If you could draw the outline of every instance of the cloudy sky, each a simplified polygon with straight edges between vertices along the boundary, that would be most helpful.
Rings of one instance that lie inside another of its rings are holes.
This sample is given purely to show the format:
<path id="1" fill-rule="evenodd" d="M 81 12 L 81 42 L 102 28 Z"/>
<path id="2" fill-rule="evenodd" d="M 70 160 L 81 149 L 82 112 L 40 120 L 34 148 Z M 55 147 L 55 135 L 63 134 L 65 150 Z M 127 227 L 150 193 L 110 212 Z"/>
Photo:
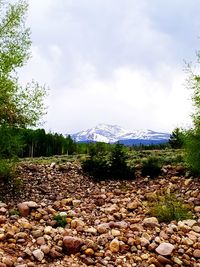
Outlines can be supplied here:
<path id="1" fill-rule="evenodd" d="M 163 131 L 171 131 L 176 127 L 188 125 L 190 121 L 190 115 L 192 110 L 190 96 L 191 92 L 185 86 L 186 75 L 184 71 L 184 59 L 188 62 L 195 60 L 195 53 L 200 47 L 200 8 L 198 0 L 85 0 L 29 0 L 29 10 L 27 24 L 32 30 L 32 58 L 20 74 L 23 82 L 30 81 L 32 78 L 49 87 L 49 96 L 46 101 L 48 106 L 48 115 L 43 119 L 47 122 L 42 126 L 48 131 L 64 133 L 72 133 L 95 126 L 100 123 L 116 124 L 128 129 L 149 129 Z"/>

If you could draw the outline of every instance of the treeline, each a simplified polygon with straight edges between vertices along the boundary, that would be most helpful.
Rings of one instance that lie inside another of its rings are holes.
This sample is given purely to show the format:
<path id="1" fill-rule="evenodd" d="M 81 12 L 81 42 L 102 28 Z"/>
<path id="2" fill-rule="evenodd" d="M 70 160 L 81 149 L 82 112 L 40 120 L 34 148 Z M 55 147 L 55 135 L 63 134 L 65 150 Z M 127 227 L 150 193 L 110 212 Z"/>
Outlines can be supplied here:
<path id="1" fill-rule="evenodd" d="M 2 158 L 9 158 L 14 156 L 23 157 L 38 157 L 43 156 L 47 157 L 55 155 L 61 155 L 84 154 L 98 154 L 102 152 L 106 152 L 110 151 L 111 145 L 104 143 L 78 143 L 73 140 L 70 135 L 66 136 L 56 133 L 46 133 L 44 129 L 37 129 L 35 130 L 31 129 L 8 127 L 0 127 L 0 154 Z"/>
<path id="2" fill-rule="evenodd" d="M 56 133 L 46 133 L 44 129 L 35 129 L 37 130 L 23 128 L 9 127 L 2 126 L 0 129 L 0 153 L 1 157 L 6 158 L 12 157 L 17 155 L 19 157 L 38 157 L 43 156 L 47 157 L 55 155 L 88 154 L 92 156 L 93 155 L 101 154 L 112 151 L 113 144 L 109 144 L 101 142 L 87 143 L 80 143 L 76 142 L 72 139 L 70 135 L 66 136 Z M 143 145 L 143 144 L 131 146 L 125 146 L 126 150 L 157 150 L 161 149 L 174 148 L 181 148 L 183 145 L 183 133 L 179 129 L 175 129 L 175 130 L 172 134 L 168 143 L 156 144 Z"/>

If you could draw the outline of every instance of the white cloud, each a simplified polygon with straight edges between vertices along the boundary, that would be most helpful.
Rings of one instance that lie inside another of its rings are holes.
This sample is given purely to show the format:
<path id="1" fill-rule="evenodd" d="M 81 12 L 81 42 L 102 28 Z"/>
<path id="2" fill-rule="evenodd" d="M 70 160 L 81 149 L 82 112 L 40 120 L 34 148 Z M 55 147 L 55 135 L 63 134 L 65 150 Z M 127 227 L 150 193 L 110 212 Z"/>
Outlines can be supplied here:
<path id="1" fill-rule="evenodd" d="M 47 117 L 46 129 L 65 133 L 73 132 L 102 123 L 118 124 L 127 128 L 149 128 L 155 130 L 171 130 L 175 127 L 190 122 L 191 104 L 189 97 L 190 92 L 184 86 L 185 78 L 181 68 L 183 58 L 190 53 L 186 48 L 193 49 L 189 40 L 190 33 L 184 19 L 188 22 L 190 17 L 190 27 L 197 25 L 198 12 L 192 17 L 189 2 L 188 2 L 185 9 L 178 10 L 184 14 L 183 18 L 179 16 L 179 21 L 176 25 L 176 32 L 180 32 L 180 26 L 187 30 L 185 42 L 182 42 L 182 36 L 176 35 L 171 27 L 171 21 L 177 22 L 176 14 L 170 11 L 173 7 L 172 1 L 166 5 L 154 0 L 150 3 L 146 0 L 139 1 L 133 0 L 119 0 L 116 4 L 116 0 L 59 0 L 55 1 L 51 0 L 42 1 L 38 0 L 29 0 L 30 8 L 28 21 L 33 33 L 33 57 L 21 74 L 21 81 L 28 81 L 34 78 L 42 84 L 47 83 L 51 89 L 48 100 L 49 110 Z M 164 21 L 162 15 L 167 12 L 169 18 L 164 15 Z M 160 5 L 166 9 L 159 9 Z M 180 6 L 176 3 L 176 9 Z"/>

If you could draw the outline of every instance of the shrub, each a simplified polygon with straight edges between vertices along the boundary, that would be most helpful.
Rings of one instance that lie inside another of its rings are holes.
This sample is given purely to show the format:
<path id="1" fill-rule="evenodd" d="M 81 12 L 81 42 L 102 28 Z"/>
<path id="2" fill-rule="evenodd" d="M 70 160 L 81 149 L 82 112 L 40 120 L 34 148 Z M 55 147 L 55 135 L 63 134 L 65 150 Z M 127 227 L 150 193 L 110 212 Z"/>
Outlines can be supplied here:
<path id="1" fill-rule="evenodd" d="M 106 155 L 98 155 L 92 156 L 82 162 L 82 167 L 84 171 L 91 175 L 95 179 L 100 180 L 109 178 L 116 179 L 130 179 L 135 177 L 134 173 L 134 169 L 128 166 L 126 162 L 127 156 L 124 150 L 123 151 L 123 146 L 119 144 L 118 144 L 113 147 L 113 148 L 109 157 Z"/>
<path id="2" fill-rule="evenodd" d="M 102 156 L 102 157 L 95 156 L 87 159 L 82 162 L 82 166 L 83 170 L 92 176 L 97 179 L 103 179 L 108 177 L 110 173 L 110 169 L 109 164 L 106 159 Z"/>
<path id="3" fill-rule="evenodd" d="M 0 160 L 0 180 L 1 180 L 5 182 L 6 182 L 14 178 L 15 172 L 15 166 L 13 162 L 10 162 L 6 160 Z"/>
<path id="4" fill-rule="evenodd" d="M 150 214 L 153 216 L 158 217 L 156 218 L 160 221 L 158 222 L 170 222 L 173 220 L 179 221 L 181 220 L 188 219 L 192 218 L 192 215 L 188 208 L 185 206 L 181 200 L 177 200 L 175 195 L 173 194 L 166 194 L 166 195 L 158 197 L 156 203 L 155 201 L 152 205 L 151 203 Z"/>
<path id="5" fill-rule="evenodd" d="M 153 178 L 154 177 L 158 176 L 161 172 L 161 167 L 162 169 L 161 163 L 159 159 L 159 158 L 151 156 L 150 157 L 143 161 L 142 166 L 142 176 L 149 176 Z"/>
<path id="6" fill-rule="evenodd" d="M 56 226 L 59 227 L 63 227 L 64 228 L 65 227 L 67 223 L 66 218 L 66 216 L 63 216 L 59 214 L 57 216 L 56 214 L 53 218 L 56 222 Z"/>
<path id="7" fill-rule="evenodd" d="M 112 177 L 118 179 L 130 179 L 135 177 L 133 168 L 131 168 L 127 165 L 127 161 L 126 163 L 128 157 L 124 149 L 123 150 L 123 145 L 119 144 L 116 144 L 113 148 L 111 152 L 110 161 L 110 172 Z"/>

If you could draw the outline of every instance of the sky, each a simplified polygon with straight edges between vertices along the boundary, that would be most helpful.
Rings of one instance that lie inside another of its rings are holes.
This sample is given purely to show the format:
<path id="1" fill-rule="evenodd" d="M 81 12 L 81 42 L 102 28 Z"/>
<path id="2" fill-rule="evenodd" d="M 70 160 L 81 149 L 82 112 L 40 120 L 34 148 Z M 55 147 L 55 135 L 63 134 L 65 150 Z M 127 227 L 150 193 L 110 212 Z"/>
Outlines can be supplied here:
<path id="1" fill-rule="evenodd" d="M 195 0 L 113 0 L 29 0 L 29 10 L 27 16 L 27 26 L 31 27 L 32 51 L 32 57 L 20 73 L 20 78 L 23 84 L 33 79 L 49 88 L 49 95 L 45 102 L 48 107 L 47 114 L 43 119 L 45 123 L 42 127 L 49 131 L 61 133 L 73 133 L 96 126 L 101 123 L 105 123 L 113 125 L 118 125 L 130 130 L 139 129 L 149 129 L 159 131 L 170 132 L 176 127 L 188 127 L 191 123 L 192 104 L 191 97 L 191 92 L 186 86 L 187 75 L 184 71 L 185 62 L 193 62 L 197 59 L 195 53 L 200 47 L 200 20 L 199 16 L 200 10 L 199 1 Z"/>

